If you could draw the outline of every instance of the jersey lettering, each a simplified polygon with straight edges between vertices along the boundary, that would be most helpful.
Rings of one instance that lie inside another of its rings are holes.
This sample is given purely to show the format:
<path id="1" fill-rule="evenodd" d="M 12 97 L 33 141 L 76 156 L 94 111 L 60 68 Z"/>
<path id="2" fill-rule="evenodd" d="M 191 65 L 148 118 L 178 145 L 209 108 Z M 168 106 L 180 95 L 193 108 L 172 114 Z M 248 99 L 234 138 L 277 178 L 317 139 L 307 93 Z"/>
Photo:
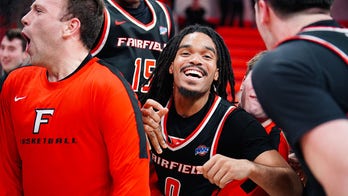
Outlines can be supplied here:
<path id="1" fill-rule="evenodd" d="M 137 58 L 134 63 L 135 68 L 134 71 L 132 84 L 132 88 L 135 92 L 139 92 L 139 91 L 143 93 L 147 93 L 149 89 L 150 81 L 139 89 L 142 84 L 140 82 L 141 70 L 143 70 L 143 78 L 147 81 L 150 77 L 156 65 L 156 60 L 154 59 L 144 59 L 144 64 L 141 62 L 143 62 L 141 58 Z"/>
<path id="2" fill-rule="evenodd" d="M 167 177 L 165 183 L 165 195 L 170 196 L 179 196 L 181 184 L 179 183 L 181 182 L 176 179 L 169 177 Z"/>
<path id="3" fill-rule="evenodd" d="M 142 62 L 141 58 L 137 58 L 134 63 L 135 68 L 134 71 L 133 79 L 132 84 L 132 89 L 136 92 L 137 92 L 140 84 L 140 78 L 141 66 L 141 62 Z"/>
<path id="4" fill-rule="evenodd" d="M 119 37 L 117 40 L 116 46 L 119 47 L 124 46 L 136 48 L 151 50 L 157 51 L 161 52 L 166 45 L 166 44 L 161 43 L 154 41 L 137 39 L 133 38 Z"/>
<path id="5" fill-rule="evenodd" d="M 197 166 L 193 165 L 186 164 L 174 161 L 171 161 L 163 158 L 153 153 L 151 153 L 151 158 L 155 164 L 161 167 L 181 173 L 186 174 L 192 174 L 194 175 L 203 174 L 197 170 Z"/>
<path id="6" fill-rule="evenodd" d="M 40 133 L 39 132 L 40 126 L 42 124 L 48 124 L 48 118 L 43 117 L 46 115 L 53 116 L 54 110 L 55 109 L 36 109 L 35 112 L 36 110 L 36 115 L 34 127 L 33 133 L 36 134 Z"/>

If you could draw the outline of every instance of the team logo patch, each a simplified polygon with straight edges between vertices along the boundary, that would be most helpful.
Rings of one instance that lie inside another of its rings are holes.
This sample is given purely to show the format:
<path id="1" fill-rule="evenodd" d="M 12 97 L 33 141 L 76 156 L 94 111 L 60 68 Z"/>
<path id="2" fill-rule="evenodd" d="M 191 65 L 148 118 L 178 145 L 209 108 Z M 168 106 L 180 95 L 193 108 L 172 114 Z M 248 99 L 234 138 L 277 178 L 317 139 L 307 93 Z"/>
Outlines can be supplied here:
<path id="1" fill-rule="evenodd" d="M 160 26 L 159 29 L 161 35 L 165 35 L 168 31 L 167 27 Z"/>
<path id="2" fill-rule="evenodd" d="M 204 145 L 199 145 L 195 150 L 195 156 L 197 155 L 202 156 L 206 155 L 209 151 L 209 147 L 208 147 Z"/>

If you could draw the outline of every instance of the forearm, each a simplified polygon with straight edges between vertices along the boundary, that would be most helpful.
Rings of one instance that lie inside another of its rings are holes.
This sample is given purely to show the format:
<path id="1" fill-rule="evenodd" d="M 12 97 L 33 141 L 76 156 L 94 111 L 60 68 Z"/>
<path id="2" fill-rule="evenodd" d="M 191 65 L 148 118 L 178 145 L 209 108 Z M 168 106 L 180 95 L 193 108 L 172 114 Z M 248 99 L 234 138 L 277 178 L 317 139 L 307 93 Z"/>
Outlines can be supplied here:
<path id="1" fill-rule="evenodd" d="M 301 182 L 294 171 L 291 168 L 286 166 L 282 167 L 272 167 L 259 164 L 255 163 L 251 163 L 253 164 L 249 177 L 252 180 L 262 188 L 270 195 L 280 195 L 284 196 L 288 195 L 291 196 L 302 195 L 302 186 Z"/>
<path id="2" fill-rule="evenodd" d="M 348 181 L 348 158 L 345 153 L 348 146 L 346 139 L 348 136 L 347 130 L 348 130 L 348 119 L 338 119 L 340 120 L 335 120 L 324 123 L 308 132 L 301 140 L 301 145 L 306 162 L 314 175 L 324 188 L 327 195 L 343 195 L 347 193 L 348 189 L 347 185 Z M 331 131 L 334 130 L 334 133 Z"/>

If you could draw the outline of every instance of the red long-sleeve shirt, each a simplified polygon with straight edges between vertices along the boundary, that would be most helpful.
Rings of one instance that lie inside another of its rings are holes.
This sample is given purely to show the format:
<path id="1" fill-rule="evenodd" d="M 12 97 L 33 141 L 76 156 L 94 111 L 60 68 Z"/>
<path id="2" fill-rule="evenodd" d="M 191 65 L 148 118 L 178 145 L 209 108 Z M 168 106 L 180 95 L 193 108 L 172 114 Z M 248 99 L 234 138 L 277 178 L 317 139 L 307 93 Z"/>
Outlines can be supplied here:
<path id="1" fill-rule="evenodd" d="M 34 196 L 47 195 L 145 195 L 149 195 L 149 162 L 146 149 L 145 137 L 139 108 L 133 92 L 119 74 L 112 73 L 107 67 L 100 64 L 97 58 L 92 58 L 77 71 L 62 81 L 56 82 L 48 82 L 45 68 L 33 66 L 23 67 L 11 73 L 5 82 L 1 94 L 0 162 L 0 194 Z"/>

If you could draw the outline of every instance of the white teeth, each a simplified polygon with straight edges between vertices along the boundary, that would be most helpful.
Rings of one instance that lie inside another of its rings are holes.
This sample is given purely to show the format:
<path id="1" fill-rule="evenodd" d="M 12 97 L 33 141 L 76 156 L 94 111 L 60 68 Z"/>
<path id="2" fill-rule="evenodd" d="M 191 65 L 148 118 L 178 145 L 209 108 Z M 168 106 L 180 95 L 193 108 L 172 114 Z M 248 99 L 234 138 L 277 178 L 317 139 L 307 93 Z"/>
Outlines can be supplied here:
<path id="1" fill-rule="evenodd" d="M 200 78 L 204 76 L 203 75 L 200 71 L 196 70 L 189 69 L 185 71 L 184 74 L 187 75 L 191 75 L 191 76 Z"/>

